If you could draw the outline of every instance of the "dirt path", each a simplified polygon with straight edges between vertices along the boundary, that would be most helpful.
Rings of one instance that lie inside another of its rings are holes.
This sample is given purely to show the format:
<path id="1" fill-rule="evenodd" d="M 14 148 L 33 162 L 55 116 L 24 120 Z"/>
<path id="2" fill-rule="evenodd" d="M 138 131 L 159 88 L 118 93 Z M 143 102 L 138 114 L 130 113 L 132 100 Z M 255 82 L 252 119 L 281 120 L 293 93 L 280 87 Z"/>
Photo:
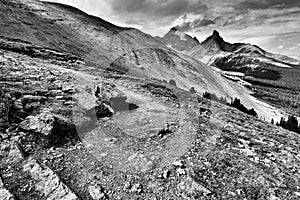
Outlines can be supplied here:
<path id="1" fill-rule="evenodd" d="M 137 90 L 128 89 L 133 83 L 129 81 L 114 82 L 117 89 L 123 92 L 127 97 L 127 102 L 132 104 L 137 105 L 137 109 L 118 112 L 110 119 L 100 120 L 98 125 L 88 132 L 79 133 L 84 145 L 101 163 L 105 163 L 117 170 L 133 172 L 145 172 L 149 170 L 168 165 L 188 151 L 192 144 L 196 135 L 198 124 L 197 105 L 196 100 L 186 98 L 186 94 L 176 94 L 180 102 L 180 107 L 175 107 L 171 104 L 166 102 L 161 99 Z M 78 102 L 78 106 L 87 110 L 94 107 L 96 99 L 90 90 L 94 89 L 96 85 L 100 83 L 99 77 L 68 69 L 62 68 L 58 70 L 70 73 L 75 79 L 74 84 L 77 89 L 77 93 L 73 96 Z M 172 131 L 160 134 L 167 126 L 172 127 Z M 102 80 L 102 82 L 111 82 L 108 80 Z M 191 103 L 193 109 L 189 108 Z"/>

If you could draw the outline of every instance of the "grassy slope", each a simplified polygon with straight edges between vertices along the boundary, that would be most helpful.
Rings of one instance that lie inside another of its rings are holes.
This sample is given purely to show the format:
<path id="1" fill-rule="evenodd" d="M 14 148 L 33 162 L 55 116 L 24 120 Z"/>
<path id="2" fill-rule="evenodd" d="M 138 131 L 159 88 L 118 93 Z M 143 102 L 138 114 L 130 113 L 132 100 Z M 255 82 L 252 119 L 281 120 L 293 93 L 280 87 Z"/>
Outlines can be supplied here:
<path id="1" fill-rule="evenodd" d="M 108 132 L 98 128 L 85 131 L 81 141 L 74 141 L 72 136 L 67 140 L 61 140 L 58 146 L 51 148 L 36 149 L 37 144 L 25 142 L 23 146 L 30 156 L 45 164 L 57 173 L 64 183 L 76 194 L 82 199 L 91 199 L 88 188 L 93 185 L 101 188 L 101 192 L 111 199 L 183 199 L 189 197 L 197 199 L 231 199 L 235 200 L 244 199 L 297 199 L 299 194 L 299 168 L 300 136 L 242 113 L 232 108 L 200 98 L 200 103 L 195 102 L 196 97 L 178 88 L 166 85 L 164 90 L 156 90 L 163 85 L 159 82 L 127 77 L 116 79 L 103 79 L 101 83 L 115 83 L 116 87 L 128 95 L 128 101 L 139 105 L 142 110 L 127 111 L 115 116 L 114 123 L 120 123 L 121 131 L 108 123 L 106 127 L 111 128 Z M 0 83 L 9 91 L 29 92 L 55 90 L 55 84 L 75 84 L 77 93 L 72 96 L 79 100 L 78 111 L 96 99 L 88 92 L 81 92 L 80 88 L 93 88 L 95 84 L 99 84 L 97 73 L 87 74 L 73 69 L 84 68 L 83 64 L 73 65 L 34 58 L 5 51 L 1 51 L 0 58 L 0 72 L 8 78 Z M 6 152 L 0 149 L 0 174 L 3 180 L 5 187 L 19 199 L 40 199 L 41 195 L 35 188 L 36 180 L 22 170 L 28 159 L 9 164 Z M 165 121 L 174 121 L 179 128 L 163 137 L 151 133 L 142 135 L 138 134 L 144 123 L 139 124 L 135 123 L 135 115 L 142 115 L 144 120 L 153 120 L 149 128 L 162 128 Z M 49 102 L 41 106 L 49 109 L 53 112 L 68 116 L 70 107 L 49 99 Z M 178 98 L 179 108 L 164 99 L 169 93 L 173 94 Z M 176 159 L 180 160 L 184 166 L 181 171 L 170 163 Z M 21 82 L 30 82 L 35 84 L 17 84 L 12 77 L 16 78 Z M 205 195 L 199 188 L 205 188 L 211 192 Z M 24 137 L 20 132 L 14 130 L 13 135 Z M 147 165 L 148 161 L 153 159 L 156 165 Z M 151 113 L 159 113 L 159 121 Z M 162 178 L 165 171 L 169 172 L 167 178 Z M 157 85 L 143 89 L 142 85 Z M 0 142 L 1 146 L 7 142 L 8 138 Z M 50 79 L 54 80 L 51 85 L 46 82 Z M 172 117 L 167 116 L 174 111 Z M 194 182 L 190 185 L 191 177 Z M 100 141 L 98 145 L 91 146 Z M 78 98 L 82 95 L 86 98 Z M 88 94 L 91 98 L 89 102 Z"/>

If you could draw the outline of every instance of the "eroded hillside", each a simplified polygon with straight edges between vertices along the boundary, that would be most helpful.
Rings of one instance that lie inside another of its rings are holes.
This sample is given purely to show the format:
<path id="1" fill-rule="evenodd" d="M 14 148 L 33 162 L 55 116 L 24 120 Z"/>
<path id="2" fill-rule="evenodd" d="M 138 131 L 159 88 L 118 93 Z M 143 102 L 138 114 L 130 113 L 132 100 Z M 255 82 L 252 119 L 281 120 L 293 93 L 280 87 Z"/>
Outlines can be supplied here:
<path id="1" fill-rule="evenodd" d="M 133 77 L 108 74 L 101 76 L 79 72 L 85 66 L 79 63 L 73 64 L 53 60 L 34 58 L 28 56 L 1 50 L 1 96 L 1 146 L 0 169 L 1 181 L 0 198 L 24 199 L 196 199 L 296 199 L 300 197 L 299 178 L 299 136 L 240 112 L 232 108 L 206 100 L 172 86 L 155 81 L 147 81 Z M 125 97 L 129 109 L 118 109 L 111 105 L 117 111 L 112 115 L 99 104 L 99 100 L 103 101 L 107 98 Z M 101 85 L 103 95 L 100 99 L 95 96 L 95 85 Z"/>

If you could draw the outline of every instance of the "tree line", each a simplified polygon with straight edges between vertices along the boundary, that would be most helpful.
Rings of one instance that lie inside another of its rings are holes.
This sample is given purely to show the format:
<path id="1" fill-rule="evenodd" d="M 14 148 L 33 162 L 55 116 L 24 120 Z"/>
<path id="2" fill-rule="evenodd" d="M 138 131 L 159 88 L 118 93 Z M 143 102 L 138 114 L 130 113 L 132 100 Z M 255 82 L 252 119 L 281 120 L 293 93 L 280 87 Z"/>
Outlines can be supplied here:
<path id="1" fill-rule="evenodd" d="M 276 125 L 281 127 L 287 130 L 298 133 L 300 134 L 300 128 L 299 123 L 296 117 L 294 116 L 289 116 L 286 120 L 283 116 L 280 121 L 281 122 L 277 122 Z M 272 118 L 272 122 L 274 125 L 274 121 Z"/>
<path id="2" fill-rule="evenodd" d="M 205 92 L 204 94 L 203 92 L 203 97 L 207 99 L 209 99 L 216 102 L 236 108 L 242 112 L 243 112 L 249 115 L 257 117 L 258 116 L 256 112 L 252 107 L 252 109 L 248 109 L 242 104 L 240 99 L 236 98 L 233 100 L 232 98 L 230 103 L 228 103 L 226 98 L 225 97 L 221 97 L 219 98 L 216 94 L 207 92 Z"/>

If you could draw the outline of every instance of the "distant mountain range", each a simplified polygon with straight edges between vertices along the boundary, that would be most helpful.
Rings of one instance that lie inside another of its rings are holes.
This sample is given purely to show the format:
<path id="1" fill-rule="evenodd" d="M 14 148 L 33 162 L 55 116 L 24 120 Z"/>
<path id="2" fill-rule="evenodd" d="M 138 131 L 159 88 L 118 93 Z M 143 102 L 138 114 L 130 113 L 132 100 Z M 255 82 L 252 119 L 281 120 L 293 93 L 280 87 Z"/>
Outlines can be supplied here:
<path id="1" fill-rule="evenodd" d="M 299 66 L 300 62 L 297 60 L 284 55 L 274 54 L 270 53 L 255 45 L 248 44 L 242 43 L 236 43 L 232 44 L 225 41 L 220 35 L 218 31 L 214 31 L 213 34 L 200 44 L 191 49 L 186 51 L 186 55 L 187 54 L 200 60 L 207 64 L 214 66 L 226 71 L 236 71 L 244 73 L 247 75 L 259 78 L 275 80 L 279 79 L 281 77 L 279 72 L 276 68 L 291 68 Z"/>
<path id="2" fill-rule="evenodd" d="M 225 71 L 229 71 L 240 72 L 246 75 L 258 78 L 272 80 L 277 80 L 281 78 L 281 72 L 280 68 L 291 68 L 300 66 L 300 61 L 283 55 L 270 53 L 264 50 L 258 46 L 244 43 L 236 43 L 232 44 L 227 42 L 221 37 L 219 32 L 215 30 L 212 35 L 202 42 L 200 43 L 197 38 L 181 32 L 174 26 L 168 33 L 161 38 L 156 37 L 168 47 L 185 54 L 197 59 L 207 64 Z"/>

